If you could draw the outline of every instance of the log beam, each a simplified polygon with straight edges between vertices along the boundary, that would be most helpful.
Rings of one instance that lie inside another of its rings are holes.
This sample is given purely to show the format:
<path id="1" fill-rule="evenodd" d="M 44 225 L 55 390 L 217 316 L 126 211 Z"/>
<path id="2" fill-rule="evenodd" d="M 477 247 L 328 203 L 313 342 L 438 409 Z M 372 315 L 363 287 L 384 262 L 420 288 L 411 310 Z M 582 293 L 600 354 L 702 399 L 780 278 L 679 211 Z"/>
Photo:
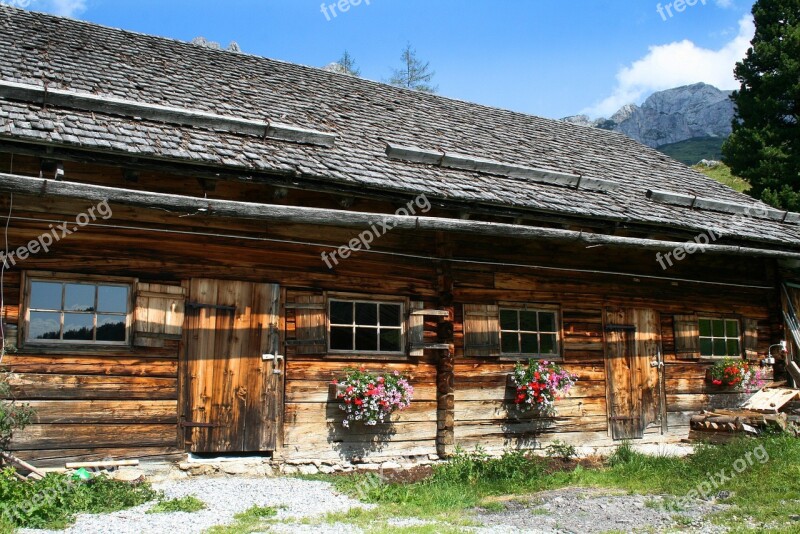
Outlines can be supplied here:
<path id="1" fill-rule="evenodd" d="M 500 223 L 420 216 L 406 216 L 294 206 L 286 206 L 201 198 L 45 179 L 0 173 L 0 191 L 33 196 L 65 198 L 108 202 L 149 209 L 160 209 L 176 213 L 298 224 L 307 224 L 355 228 L 367 228 L 382 221 L 389 228 L 422 231 L 440 231 L 532 240 L 551 240 L 577 242 L 589 245 L 601 244 L 627 248 L 655 250 L 670 250 L 684 243 L 589 233 L 579 231 Z M 714 244 L 705 245 L 705 252 L 740 256 L 800 259 L 800 252 Z"/>

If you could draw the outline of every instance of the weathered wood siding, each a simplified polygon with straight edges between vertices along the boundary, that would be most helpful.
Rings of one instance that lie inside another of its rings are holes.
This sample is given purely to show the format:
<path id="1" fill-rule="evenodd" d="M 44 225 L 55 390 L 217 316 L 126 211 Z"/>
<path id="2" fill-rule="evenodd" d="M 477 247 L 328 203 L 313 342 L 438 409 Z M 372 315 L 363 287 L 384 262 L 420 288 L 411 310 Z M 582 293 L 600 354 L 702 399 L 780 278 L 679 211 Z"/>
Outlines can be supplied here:
<path id="1" fill-rule="evenodd" d="M 546 443 L 554 439 L 582 445 L 609 444 L 604 352 L 603 312 L 607 307 L 653 308 L 661 317 L 668 438 L 677 440 L 688 432 L 688 413 L 713 405 L 729 405 L 738 395 L 711 390 L 703 379 L 708 363 L 680 358 L 675 349 L 674 316 L 699 313 L 733 315 L 758 322 L 757 351 L 763 355 L 768 345 L 782 338 L 778 290 L 692 284 L 695 279 L 775 287 L 775 264 L 766 260 L 741 260 L 697 254 L 663 272 L 651 252 L 580 247 L 570 243 L 499 241 L 471 236 L 392 231 L 379 238 L 379 249 L 403 255 L 357 254 L 329 270 L 319 255 L 325 248 L 307 243 L 341 246 L 357 235 L 352 230 L 292 225 L 276 225 L 113 206 L 113 217 L 101 226 L 88 226 L 56 243 L 49 253 L 34 255 L 7 271 L 5 282 L 6 321 L 17 323 L 22 269 L 133 277 L 154 287 L 185 287 L 187 280 L 200 277 L 278 284 L 282 289 L 282 315 L 286 344 L 285 418 L 280 456 L 303 459 L 370 458 L 429 454 L 458 445 L 468 448 L 480 445 L 492 450 Z M 178 431 L 179 404 L 185 384 L 180 343 L 172 325 L 139 338 L 156 340 L 127 349 L 80 352 L 39 352 L 28 349 L 6 356 L 2 364 L 12 370 L 15 395 L 40 409 L 37 423 L 17 437 L 14 446 L 23 456 L 63 463 L 64 458 L 157 457 L 184 450 L 183 433 Z M 546 421 L 517 420 L 508 416 L 506 378 L 514 364 L 491 356 L 464 352 L 463 304 L 492 305 L 505 301 L 556 305 L 560 308 L 563 364 L 580 378 L 570 397 L 559 402 L 559 417 Z M 453 350 L 427 350 L 408 358 L 344 358 L 327 354 L 314 328 L 324 327 L 324 321 L 294 304 L 323 305 L 325 291 L 394 296 L 451 313 L 441 325 L 426 317 L 423 336 L 426 341 L 452 343 Z M 336 196 L 291 188 L 287 196 L 274 188 L 246 181 L 208 181 L 141 171 L 136 182 L 126 181 L 121 169 L 87 164 L 67 163 L 67 180 L 219 198 L 337 208 L 343 200 Z M 349 367 L 362 365 L 373 371 L 397 370 L 408 374 L 417 393 L 411 408 L 394 416 L 395 424 L 343 431 L 341 413 L 328 385 Z M 9 234 L 12 249 L 47 231 L 49 221 L 72 220 L 92 203 L 16 196 Z M 394 212 L 392 203 L 378 199 L 346 199 L 352 210 Z M 14 172 L 39 176 L 37 158 L 15 157 Z M 503 265 L 427 260 L 418 256 L 469 258 Z M 624 235 L 627 230 L 598 223 L 595 229 Z M 652 426 L 645 437 L 660 439 L 661 427 Z M 435 207 L 431 215 L 459 216 Z M 8 211 L 8 197 L 2 196 L 0 211 Z M 0 166 L 9 168 L 9 158 L 0 154 Z"/>

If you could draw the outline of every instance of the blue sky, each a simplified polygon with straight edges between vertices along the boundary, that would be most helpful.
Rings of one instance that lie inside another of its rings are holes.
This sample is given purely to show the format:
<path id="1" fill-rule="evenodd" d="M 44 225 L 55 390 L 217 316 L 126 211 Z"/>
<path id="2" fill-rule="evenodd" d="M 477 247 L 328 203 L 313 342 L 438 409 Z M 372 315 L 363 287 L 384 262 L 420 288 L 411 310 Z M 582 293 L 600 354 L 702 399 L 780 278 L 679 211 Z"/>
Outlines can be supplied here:
<path id="1" fill-rule="evenodd" d="M 184 40 L 200 36 L 225 44 L 236 40 L 245 52 L 313 66 L 323 66 L 338 59 L 346 48 L 354 58 L 366 79 L 387 80 L 405 44 L 410 41 L 421 59 L 430 61 L 436 75 L 434 82 L 442 95 L 554 118 L 580 113 L 608 116 L 625 103 L 640 101 L 655 90 L 702 81 L 727 89 L 737 88 L 731 72 L 735 62 L 743 56 L 752 37 L 751 0 L 525 0 L 342 0 L 349 10 L 323 13 L 320 0 L 0 0 L 115 27 Z M 676 11 L 675 1 L 696 2 Z M 339 0 L 325 0 L 326 7 Z"/>

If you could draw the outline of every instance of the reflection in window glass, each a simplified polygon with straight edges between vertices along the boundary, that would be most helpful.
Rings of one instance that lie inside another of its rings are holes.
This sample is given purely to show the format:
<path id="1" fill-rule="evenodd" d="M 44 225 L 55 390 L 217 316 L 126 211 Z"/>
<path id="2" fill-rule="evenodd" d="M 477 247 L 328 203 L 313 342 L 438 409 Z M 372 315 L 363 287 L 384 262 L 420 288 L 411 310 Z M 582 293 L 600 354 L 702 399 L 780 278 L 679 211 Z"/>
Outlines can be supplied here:
<path id="1" fill-rule="evenodd" d="M 29 333 L 29 339 L 40 340 L 55 340 L 60 339 L 60 313 L 46 312 L 31 312 L 30 316 Z"/>
<path id="2" fill-rule="evenodd" d="M 60 282 L 32 280 L 30 284 L 28 329 L 26 339 L 30 341 L 77 343 L 106 343 L 125 344 L 128 339 L 128 318 L 130 302 L 130 286 L 118 284 L 109 284 L 82 282 Z"/>
<path id="3" fill-rule="evenodd" d="M 94 311 L 95 305 L 96 289 L 96 285 L 74 284 L 65 284 L 64 310 L 89 312 Z"/>
<path id="4" fill-rule="evenodd" d="M 62 293 L 63 285 L 59 283 L 52 283 L 35 281 L 31 283 L 30 309 L 53 310 L 62 310 Z"/>
<path id="5" fill-rule="evenodd" d="M 128 307 L 128 288 L 123 286 L 98 286 L 97 309 L 98 312 L 123 313 L 127 313 Z"/>

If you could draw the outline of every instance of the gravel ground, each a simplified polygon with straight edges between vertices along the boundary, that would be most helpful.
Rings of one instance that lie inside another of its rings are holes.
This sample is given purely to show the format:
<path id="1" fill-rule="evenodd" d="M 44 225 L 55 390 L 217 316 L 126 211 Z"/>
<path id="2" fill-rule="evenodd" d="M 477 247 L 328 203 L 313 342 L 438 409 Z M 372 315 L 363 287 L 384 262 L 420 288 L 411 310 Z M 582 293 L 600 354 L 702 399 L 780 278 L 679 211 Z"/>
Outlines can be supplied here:
<path id="1" fill-rule="evenodd" d="M 288 521 L 270 525 L 269 532 L 292 534 L 343 534 L 360 533 L 363 529 L 347 524 L 300 524 L 294 521 L 333 512 L 343 512 L 355 507 L 370 507 L 337 493 L 330 484 L 289 478 L 196 477 L 188 479 L 157 482 L 153 486 L 169 499 L 194 495 L 206 503 L 209 508 L 195 513 L 146 514 L 152 503 L 116 513 L 101 515 L 80 515 L 74 525 L 66 530 L 52 533 L 131 534 L 198 534 L 213 526 L 231 523 L 235 514 L 254 506 L 273 506 L 279 509 L 275 519 Z M 495 501 L 505 508 L 501 511 L 476 510 L 472 519 L 477 526 L 462 529 L 477 534 L 511 534 L 515 533 L 552 534 L 618 532 L 690 532 L 702 534 L 720 534 L 726 532 L 725 528 L 709 524 L 704 518 L 707 514 L 722 510 L 724 505 L 700 501 L 677 513 L 659 507 L 660 498 L 624 494 L 606 490 L 579 488 L 568 488 L 530 496 L 501 499 Z M 431 521 L 412 518 L 396 518 L 388 521 L 389 528 L 431 525 Z M 45 534 L 39 530 L 21 530 L 22 534 Z M 681 524 L 675 523 L 675 516 L 680 516 Z"/>
<path id="2" fill-rule="evenodd" d="M 190 479 L 153 483 L 154 489 L 163 491 L 167 500 L 193 495 L 207 503 L 207 509 L 193 513 L 145 514 L 153 503 L 110 514 L 98 515 L 79 515 L 75 524 L 67 530 L 51 532 L 63 534 L 191 534 L 200 533 L 213 526 L 231 523 L 235 514 L 254 506 L 271 506 L 280 507 L 276 519 L 296 519 L 368 506 L 335 492 L 330 484 L 289 478 L 228 478 L 196 477 Z M 288 525 L 284 532 L 353 532 L 343 526 L 327 525 L 325 530 L 315 530 L 307 526 L 296 525 L 303 530 L 295 530 L 294 526 Z M 26 529 L 19 532 L 31 534 L 42 534 L 47 531 Z"/>
<path id="3" fill-rule="evenodd" d="M 539 534 L 598 533 L 611 531 L 640 532 L 689 532 L 707 534 L 725 533 L 728 529 L 705 522 L 704 518 L 707 514 L 723 510 L 725 506 L 699 500 L 677 513 L 658 505 L 664 502 L 660 497 L 649 497 L 612 492 L 605 490 L 578 488 L 566 488 L 520 499 L 513 499 L 503 503 L 506 509 L 500 512 L 478 511 L 478 521 L 487 526 L 476 530 L 480 534 L 533 533 Z M 675 523 L 674 516 L 680 516 L 681 524 Z"/>

